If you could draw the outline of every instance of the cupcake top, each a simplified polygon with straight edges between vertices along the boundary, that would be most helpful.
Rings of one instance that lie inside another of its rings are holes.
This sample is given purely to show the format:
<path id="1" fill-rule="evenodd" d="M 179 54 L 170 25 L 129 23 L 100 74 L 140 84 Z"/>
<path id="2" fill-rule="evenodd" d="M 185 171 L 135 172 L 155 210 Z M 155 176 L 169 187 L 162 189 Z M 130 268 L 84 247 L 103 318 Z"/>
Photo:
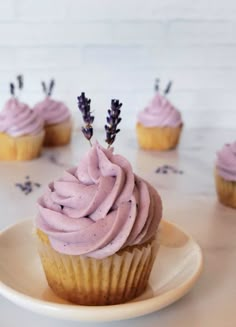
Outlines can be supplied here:
<path id="1" fill-rule="evenodd" d="M 142 179 L 133 173 L 130 163 L 123 156 L 114 154 L 112 148 L 105 149 L 96 142 L 77 166 L 65 172 L 63 177 L 49 184 L 45 193 L 38 201 L 39 212 L 36 221 L 36 226 L 48 235 L 51 246 L 58 252 L 73 255 L 82 255 L 99 259 L 112 255 L 124 247 L 144 243 L 155 236 L 162 216 L 162 205 L 160 197 L 154 188 Z"/>
<path id="2" fill-rule="evenodd" d="M 139 112 L 138 117 L 138 122 L 140 122 L 143 126 L 150 127 L 166 127 L 168 126 L 173 127 L 177 127 L 181 125 L 182 123 L 181 115 L 179 111 L 172 105 L 166 97 L 157 92 L 154 97 L 150 103 L 143 111 Z"/>
<path id="3" fill-rule="evenodd" d="M 35 105 L 34 109 L 37 114 L 44 120 L 45 125 L 49 125 L 61 123 L 69 119 L 70 117 L 70 113 L 68 107 L 62 102 L 51 99 L 50 96 L 46 96 L 46 98 L 42 101 Z"/>
<path id="4" fill-rule="evenodd" d="M 219 175 L 223 178 L 228 181 L 236 181 L 236 141 L 231 144 L 227 144 L 223 146 L 223 147 L 217 154 L 216 168 Z"/>
<path id="5" fill-rule="evenodd" d="M 26 135 L 35 135 L 43 130 L 43 121 L 38 117 L 36 113 L 25 104 L 20 102 L 16 98 L 12 98 L 8 100 L 3 109 L 0 113 L 0 132 L 9 134 L 10 136 L 15 137 Z"/>

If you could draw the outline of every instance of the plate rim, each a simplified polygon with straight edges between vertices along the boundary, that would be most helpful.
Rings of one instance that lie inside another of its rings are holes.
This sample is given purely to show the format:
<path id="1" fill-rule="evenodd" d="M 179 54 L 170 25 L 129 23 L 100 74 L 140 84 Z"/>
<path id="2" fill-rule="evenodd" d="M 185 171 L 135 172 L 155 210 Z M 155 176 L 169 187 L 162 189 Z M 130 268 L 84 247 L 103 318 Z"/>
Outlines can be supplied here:
<path id="1" fill-rule="evenodd" d="M 75 321 L 100 322 L 104 322 L 122 320 L 143 316 L 159 310 L 170 305 L 188 293 L 201 275 L 203 268 L 203 254 L 200 246 L 199 245 L 190 234 L 176 224 L 165 219 L 162 219 L 162 223 L 170 224 L 180 231 L 184 233 L 197 249 L 198 255 L 198 265 L 192 276 L 176 287 L 160 295 L 162 299 L 161 304 L 158 305 L 158 300 L 159 294 L 150 298 L 134 302 L 105 306 L 87 306 L 72 304 L 57 303 L 39 299 L 22 293 L 7 285 L 0 280 L 0 294 L 11 302 L 32 312 L 59 319 Z M 32 227 L 35 220 L 27 218 L 12 224 L 0 231 L 0 237 L 21 225 L 32 223 Z M 88 315 L 93 312 L 94 315 Z"/>

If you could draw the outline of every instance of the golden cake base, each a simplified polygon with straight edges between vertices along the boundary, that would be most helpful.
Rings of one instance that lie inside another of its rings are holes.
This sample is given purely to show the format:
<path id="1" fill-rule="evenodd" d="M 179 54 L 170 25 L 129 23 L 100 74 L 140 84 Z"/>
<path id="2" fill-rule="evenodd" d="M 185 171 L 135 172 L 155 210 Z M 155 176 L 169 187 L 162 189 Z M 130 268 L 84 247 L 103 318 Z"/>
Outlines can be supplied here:
<path id="1" fill-rule="evenodd" d="M 67 144 L 70 142 L 72 129 L 72 123 L 70 119 L 65 122 L 57 124 L 47 125 L 45 127 L 45 133 L 44 146 L 50 146 L 48 147 L 58 146 L 62 146 Z"/>
<path id="2" fill-rule="evenodd" d="M 38 240 L 38 247 L 41 260 L 48 283 L 52 290 L 60 297 L 74 303 L 82 305 L 109 305 L 127 302 L 144 292 L 147 286 L 150 273 L 159 247 L 156 240 L 152 240 L 142 245 L 129 247 L 119 251 L 118 253 L 103 259 L 96 259 L 83 256 L 73 255 L 67 255 L 59 253 L 52 248 L 46 235 L 41 230 L 37 230 Z"/>
<path id="3" fill-rule="evenodd" d="M 215 173 L 215 180 L 217 195 L 220 202 L 225 205 L 234 208 L 236 208 L 236 182 L 234 181 L 228 181 L 223 178 L 216 172 Z"/>
<path id="4" fill-rule="evenodd" d="M 139 145 L 142 149 L 149 150 L 158 150 L 162 151 L 167 150 L 174 149 L 177 145 L 178 144 L 182 128 L 182 125 L 178 127 L 146 127 L 139 123 L 137 123 L 136 126 L 136 131 Z"/>
<path id="5" fill-rule="evenodd" d="M 22 161 L 34 159 L 40 155 L 43 142 L 45 133 L 44 131 L 43 131 L 36 135 L 30 135 L 15 137 L 13 137 L 5 133 L 0 133 L 0 160 L 9 161 Z"/>

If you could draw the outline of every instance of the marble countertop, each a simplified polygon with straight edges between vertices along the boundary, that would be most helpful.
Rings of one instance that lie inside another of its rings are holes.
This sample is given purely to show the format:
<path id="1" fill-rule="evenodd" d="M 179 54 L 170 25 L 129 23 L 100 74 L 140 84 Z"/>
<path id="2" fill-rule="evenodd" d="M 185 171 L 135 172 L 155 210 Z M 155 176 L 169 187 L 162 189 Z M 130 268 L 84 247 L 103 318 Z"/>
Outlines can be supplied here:
<path id="1" fill-rule="evenodd" d="M 224 143 L 234 141 L 236 136 L 234 130 L 204 129 L 185 129 L 178 150 L 163 153 L 142 151 L 137 147 L 134 131 L 123 131 L 118 136 L 115 145 L 116 151 L 127 157 L 132 164 L 135 172 L 152 183 L 156 187 L 163 199 L 164 217 L 177 224 L 191 234 L 200 245 L 204 255 L 204 270 L 198 282 L 188 295 L 165 309 L 146 316 L 125 321 L 108 323 L 112 327 L 150 327 L 157 326 L 174 327 L 178 326 L 185 327 L 236 327 L 235 305 L 236 301 L 236 288 L 235 284 L 236 268 L 236 210 L 225 207 L 218 203 L 215 192 L 213 173 L 216 152 Z M 48 181 L 59 177 L 64 169 L 76 164 L 88 148 L 88 144 L 79 132 L 75 132 L 70 146 L 49 150 L 44 150 L 41 158 L 30 162 L 8 163 L 0 162 L 0 202 L 1 206 L 0 229 L 26 218 L 34 218 L 36 211 L 36 200 L 41 194 Z M 0 296 L 0 325 L 4 327 L 15 327 L 20 323 L 25 326 L 43 327 L 72 327 L 86 325 L 83 323 L 62 321 L 38 315 L 16 306 Z M 33 188 L 32 192 L 26 195 L 15 184 L 25 182 L 28 175 L 33 182 L 41 184 Z M 179 171 L 162 174 L 156 172 L 158 168 L 164 165 L 172 165 Z M 99 131 L 95 133 L 100 141 L 104 140 L 104 135 Z M 92 324 L 88 326 L 109 326 L 107 323 Z"/>

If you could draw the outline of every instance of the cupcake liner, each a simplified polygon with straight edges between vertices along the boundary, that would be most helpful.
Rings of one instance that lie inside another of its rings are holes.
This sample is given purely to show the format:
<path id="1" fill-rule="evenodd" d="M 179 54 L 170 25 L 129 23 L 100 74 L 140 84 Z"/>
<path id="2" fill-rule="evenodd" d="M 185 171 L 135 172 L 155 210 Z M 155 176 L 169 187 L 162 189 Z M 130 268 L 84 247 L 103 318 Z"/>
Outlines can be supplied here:
<path id="1" fill-rule="evenodd" d="M 38 246 L 41 260 L 49 286 L 56 294 L 65 299 L 74 303 L 84 305 L 107 305 L 123 303 L 132 299 L 141 294 L 147 286 L 149 277 L 159 246 L 157 240 L 153 240 L 141 245 L 129 247 L 119 251 L 118 253 L 103 259 L 96 259 L 83 256 L 74 256 L 62 254 L 55 251 L 50 245 L 48 240 L 43 236 L 41 231 L 38 232 L 39 239 Z"/>
<path id="2" fill-rule="evenodd" d="M 11 161 L 21 161 L 34 159 L 40 155 L 45 133 L 44 131 L 43 131 L 36 135 L 29 135 L 17 137 L 12 137 L 5 133 L 0 133 L 0 160 Z"/>
<path id="3" fill-rule="evenodd" d="M 182 128 L 182 125 L 177 127 L 146 127 L 139 123 L 137 123 L 136 128 L 137 136 L 140 147 L 146 150 L 169 150 L 175 148 L 178 144 Z"/>
<path id="4" fill-rule="evenodd" d="M 236 182 L 232 181 L 228 181 L 223 178 L 215 171 L 215 181 L 216 189 L 219 201 L 223 204 L 230 207 L 235 208 L 236 208 Z"/>
<path id="5" fill-rule="evenodd" d="M 46 136 L 45 134 L 44 145 L 47 146 L 60 146 L 68 144 L 70 141 L 71 136 L 72 126 L 71 120 L 66 120 L 68 121 L 57 124 L 47 125 L 45 127 Z"/>

